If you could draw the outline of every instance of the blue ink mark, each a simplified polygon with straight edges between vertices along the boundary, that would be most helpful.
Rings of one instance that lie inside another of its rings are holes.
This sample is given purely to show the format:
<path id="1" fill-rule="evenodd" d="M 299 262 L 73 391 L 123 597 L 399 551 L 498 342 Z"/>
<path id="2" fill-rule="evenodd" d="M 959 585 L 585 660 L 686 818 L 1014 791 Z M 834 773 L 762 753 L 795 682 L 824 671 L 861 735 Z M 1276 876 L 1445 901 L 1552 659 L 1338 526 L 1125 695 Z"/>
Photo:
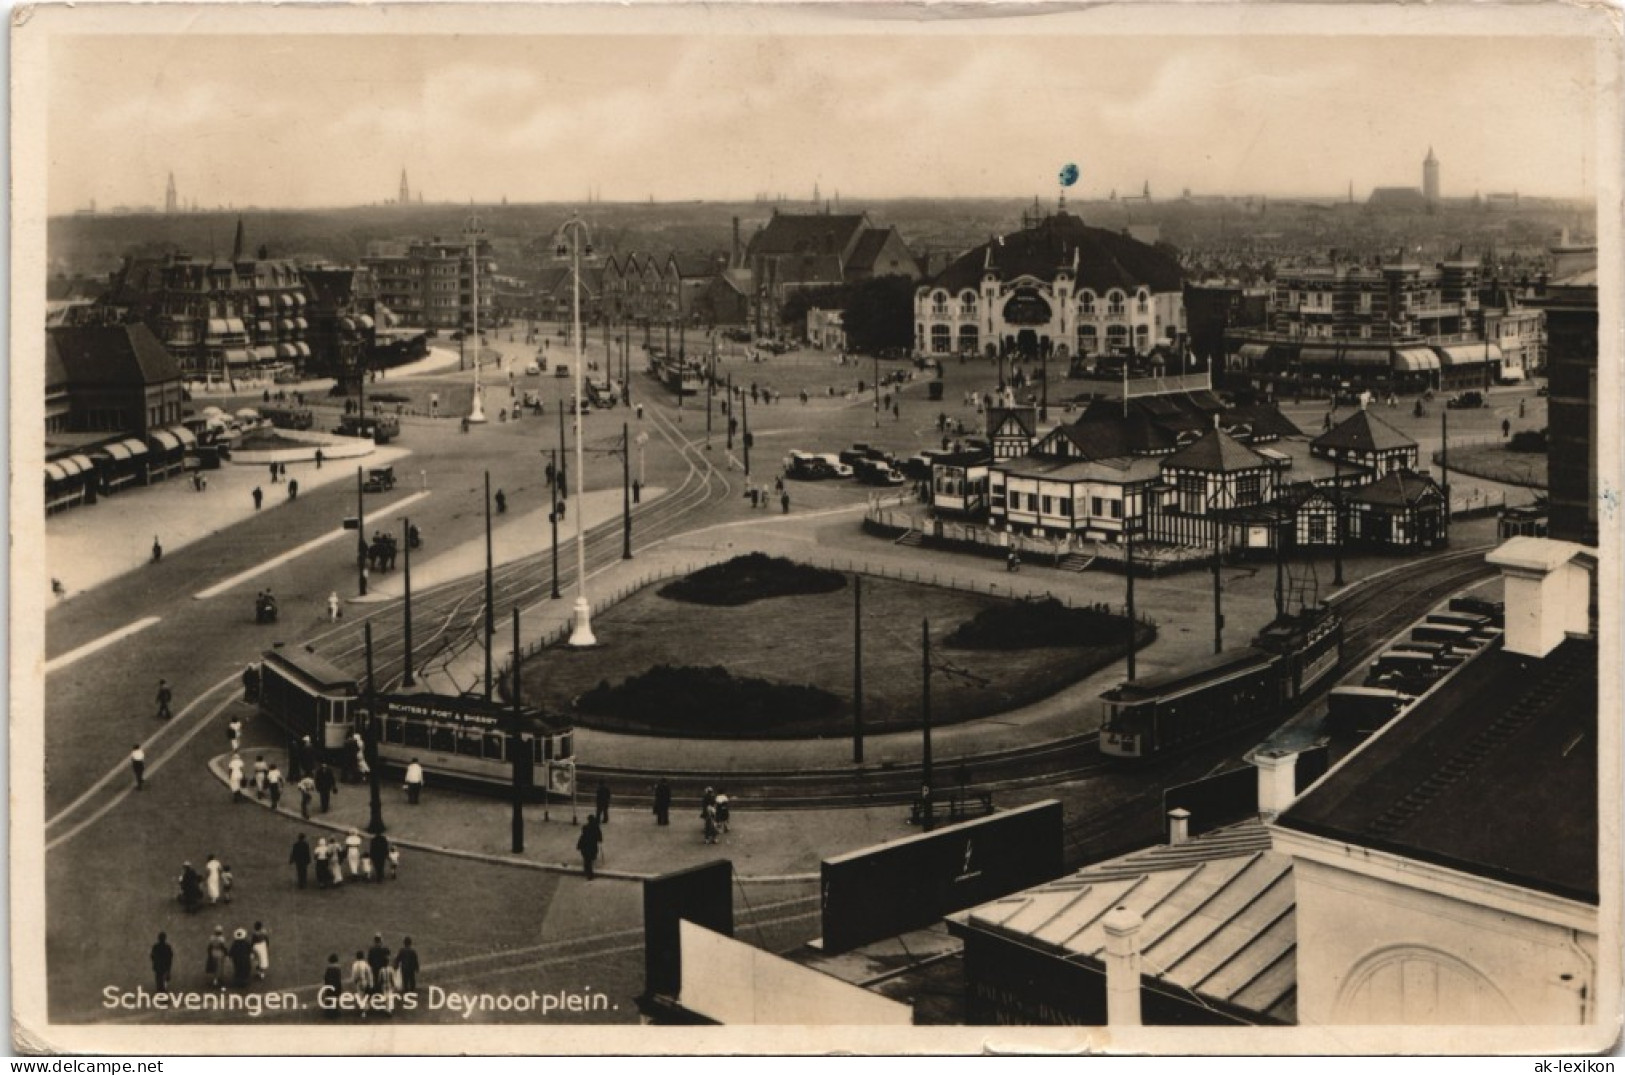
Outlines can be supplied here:
<path id="1" fill-rule="evenodd" d="M 1074 163 L 1067 163 L 1060 169 L 1059 176 L 1059 182 L 1064 187 L 1069 187 L 1075 184 L 1081 175 L 1078 166 Z"/>
<path id="2" fill-rule="evenodd" d="M 1619 509 L 1620 499 L 1618 491 L 1608 488 L 1600 491 L 1599 496 L 1601 511 L 1604 517 L 1611 519 L 1615 516 Z"/>

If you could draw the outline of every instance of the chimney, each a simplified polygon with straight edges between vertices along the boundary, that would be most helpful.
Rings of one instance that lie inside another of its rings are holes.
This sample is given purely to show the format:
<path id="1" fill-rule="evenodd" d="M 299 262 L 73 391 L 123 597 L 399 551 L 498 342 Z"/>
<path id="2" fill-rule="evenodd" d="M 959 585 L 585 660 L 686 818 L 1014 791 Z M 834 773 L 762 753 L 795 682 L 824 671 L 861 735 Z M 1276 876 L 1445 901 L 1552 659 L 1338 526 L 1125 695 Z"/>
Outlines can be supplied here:
<path id="1" fill-rule="evenodd" d="M 1143 917 L 1123 906 L 1117 906 L 1103 918 L 1102 925 L 1106 938 L 1105 952 L 1107 1001 L 1107 1026 L 1141 1026 L 1141 957 L 1139 933 L 1143 925 Z"/>
<path id="2" fill-rule="evenodd" d="M 1279 748 L 1272 748 L 1255 753 L 1252 760 L 1257 770 L 1257 794 L 1258 812 L 1265 821 L 1272 820 L 1289 807 L 1296 797 L 1296 771 L 1297 753 Z"/>
<path id="3" fill-rule="evenodd" d="M 1189 840 L 1188 826 L 1191 812 L 1183 808 L 1176 808 L 1168 813 L 1169 823 L 1169 846 L 1184 844 Z"/>
<path id="4" fill-rule="evenodd" d="M 730 267 L 736 269 L 742 266 L 742 254 L 740 224 L 739 216 L 733 216 L 732 221 L 732 249 Z"/>
<path id="5" fill-rule="evenodd" d="M 1589 615 L 1591 572 L 1595 565 L 1594 552 L 1578 544 L 1547 538 L 1513 537 L 1488 554 L 1485 561 L 1502 569 L 1505 607 L 1504 647 L 1507 652 L 1537 658 L 1545 657 L 1570 635 L 1585 636 L 1590 633 Z"/>

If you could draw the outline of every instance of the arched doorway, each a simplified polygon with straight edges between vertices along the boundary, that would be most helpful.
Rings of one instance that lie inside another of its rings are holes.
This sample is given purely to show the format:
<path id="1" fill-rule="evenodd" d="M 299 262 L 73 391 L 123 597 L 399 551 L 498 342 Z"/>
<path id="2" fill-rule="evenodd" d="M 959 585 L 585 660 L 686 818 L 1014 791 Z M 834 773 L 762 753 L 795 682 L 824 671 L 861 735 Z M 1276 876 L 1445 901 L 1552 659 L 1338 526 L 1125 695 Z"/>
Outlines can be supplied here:
<path id="1" fill-rule="evenodd" d="M 1025 359 L 1036 358 L 1039 352 L 1040 342 L 1037 332 L 1032 329 L 1021 329 L 1017 334 L 1015 342 L 1015 350 Z"/>

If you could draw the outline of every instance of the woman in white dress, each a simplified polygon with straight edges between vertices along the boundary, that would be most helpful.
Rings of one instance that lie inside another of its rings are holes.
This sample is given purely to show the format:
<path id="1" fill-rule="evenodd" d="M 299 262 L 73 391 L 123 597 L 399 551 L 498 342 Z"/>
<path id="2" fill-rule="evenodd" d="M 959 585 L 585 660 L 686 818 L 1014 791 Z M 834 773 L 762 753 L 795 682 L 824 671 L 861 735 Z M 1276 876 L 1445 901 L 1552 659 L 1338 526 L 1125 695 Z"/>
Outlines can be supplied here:
<path id="1" fill-rule="evenodd" d="M 345 839 L 346 853 L 346 866 L 351 877 L 357 877 L 361 875 L 361 855 L 362 841 L 358 831 L 353 828 Z"/>
<path id="2" fill-rule="evenodd" d="M 243 786 L 244 765 L 239 755 L 233 754 L 227 765 L 228 771 L 228 781 L 234 802 L 241 798 Z"/>
<path id="3" fill-rule="evenodd" d="M 220 861 L 211 854 L 207 856 L 204 868 L 204 884 L 206 896 L 210 904 L 216 904 L 220 902 L 223 892 L 223 867 Z"/>
<path id="4" fill-rule="evenodd" d="M 253 958 L 258 978 L 264 980 L 271 964 L 269 949 L 269 939 L 268 932 L 261 922 L 255 922 L 251 936 Z"/>

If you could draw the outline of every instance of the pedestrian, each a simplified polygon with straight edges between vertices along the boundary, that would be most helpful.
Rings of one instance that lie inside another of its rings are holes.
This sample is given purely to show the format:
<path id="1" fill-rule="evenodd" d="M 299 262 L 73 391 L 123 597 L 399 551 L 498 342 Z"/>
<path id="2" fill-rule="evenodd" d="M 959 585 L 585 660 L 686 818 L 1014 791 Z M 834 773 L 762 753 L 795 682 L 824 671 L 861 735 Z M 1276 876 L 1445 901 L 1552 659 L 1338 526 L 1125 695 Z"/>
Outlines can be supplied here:
<path id="1" fill-rule="evenodd" d="M 320 798 L 321 810 L 324 814 L 329 812 L 331 796 L 337 792 L 337 780 L 330 766 L 324 761 L 318 767 L 315 774 L 315 787 Z"/>
<path id="2" fill-rule="evenodd" d="M 269 935 L 262 922 L 256 921 L 253 926 L 250 942 L 253 963 L 256 977 L 261 980 L 265 979 L 271 964 L 269 945 Z"/>
<path id="3" fill-rule="evenodd" d="M 160 679 L 156 695 L 157 709 L 157 719 L 169 720 L 171 716 L 170 704 L 173 696 L 166 680 Z"/>
<path id="4" fill-rule="evenodd" d="M 400 988 L 406 993 L 415 993 L 417 989 L 417 975 L 420 968 L 419 954 L 413 946 L 412 937 L 403 937 L 402 946 L 395 958 L 395 967 L 400 977 Z"/>
<path id="5" fill-rule="evenodd" d="M 278 810 L 284 784 L 283 775 L 276 764 L 272 762 L 266 777 L 266 785 L 270 807 L 273 811 Z"/>
<path id="6" fill-rule="evenodd" d="M 366 1013 L 365 998 L 371 994 L 375 985 L 371 967 L 363 951 L 357 950 L 350 968 L 349 980 L 350 992 L 361 1001 L 360 1007 L 364 1018 Z"/>
<path id="7" fill-rule="evenodd" d="M 221 902 L 228 904 L 232 902 L 232 895 L 234 880 L 232 869 L 229 864 L 222 864 L 220 876 L 221 894 Z"/>
<path id="8" fill-rule="evenodd" d="M 292 501 L 297 499 L 299 484 L 297 479 L 291 479 L 288 484 L 288 499 Z"/>
<path id="9" fill-rule="evenodd" d="M 373 974 L 375 989 L 381 984 L 381 975 L 391 964 L 391 951 L 383 942 L 381 935 L 375 934 L 372 945 L 367 951 L 366 958 L 369 967 Z"/>
<path id="10" fill-rule="evenodd" d="M 195 870 L 191 863 L 188 861 L 183 863 L 183 870 L 178 879 L 180 888 L 180 901 L 185 912 L 189 914 L 196 912 L 203 901 L 203 888 L 201 875 Z"/>
<path id="11" fill-rule="evenodd" d="M 598 857 L 603 838 L 597 815 L 588 817 L 578 838 L 577 847 L 582 857 L 584 874 L 588 881 L 594 879 L 594 862 Z"/>
<path id="12" fill-rule="evenodd" d="M 234 753 L 239 749 L 243 724 L 241 718 L 234 715 L 228 722 L 227 729 L 227 737 L 231 749 Z"/>
<path id="13" fill-rule="evenodd" d="M 399 873 L 399 867 L 401 855 L 398 845 L 391 843 L 388 850 L 388 874 L 390 879 L 398 879 Z"/>
<path id="14" fill-rule="evenodd" d="M 247 988 L 252 970 L 252 947 L 246 930 L 239 928 L 234 931 L 228 951 L 230 966 L 230 981 L 232 985 L 241 988 Z"/>
<path id="15" fill-rule="evenodd" d="M 663 776 L 657 783 L 654 793 L 654 802 L 653 811 L 659 826 L 669 826 L 669 814 L 672 796 L 670 784 Z"/>
<path id="16" fill-rule="evenodd" d="M 336 1018 L 340 1012 L 337 998 L 343 989 L 343 974 L 338 955 L 334 953 L 329 956 L 323 975 L 323 982 L 320 1001 L 328 1018 Z"/>
<path id="17" fill-rule="evenodd" d="M 341 604 L 336 591 L 332 591 L 327 601 L 328 615 L 330 622 L 335 622 L 340 618 Z"/>
<path id="18" fill-rule="evenodd" d="M 306 887 L 309 869 L 312 859 L 312 853 L 311 848 L 304 833 L 299 833 L 290 851 L 289 863 L 294 866 L 296 874 L 296 887 L 302 890 Z"/>
<path id="19" fill-rule="evenodd" d="M 782 513 L 787 515 L 789 510 L 790 502 L 790 498 L 787 491 L 781 494 L 781 499 Z"/>
<path id="20" fill-rule="evenodd" d="M 299 780 L 297 785 L 301 800 L 300 807 L 302 819 L 309 820 L 311 803 L 315 792 L 315 782 L 313 778 L 307 775 Z"/>
<path id="21" fill-rule="evenodd" d="M 709 845 L 717 842 L 718 828 L 714 803 L 708 802 L 702 806 L 701 814 L 703 829 L 704 842 Z"/>
<path id="22" fill-rule="evenodd" d="M 372 878 L 375 883 L 383 883 L 388 865 L 388 855 L 390 847 L 390 841 L 381 831 L 374 834 L 370 842 L 370 859 L 372 866 Z"/>
<path id="23" fill-rule="evenodd" d="M 419 803 L 425 780 L 423 768 L 415 757 L 410 760 L 405 772 L 404 782 L 409 804 L 415 805 Z"/>
<path id="24" fill-rule="evenodd" d="M 317 448 L 315 452 L 315 459 L 316 469 L 320 470 L 322 468 L 325 458 L 323 450 L 321 448 Z"/>
<path id="25" fill-rule="evenodd" d="M 206 956 L 205 973 L 212 987 L 220 986 L 229 956 L 229 946 L 222 926 L 216 924 L 206 947 Z"/>
<path id="26" fill-rule="evenodd" d="M 358 830 L 352 828 L 344 841 L 345 849 L 345 863 L 349 876 L 353 878 L 361 874 L 361 849 L 362 841 Z"/>
<path id="27" fill-rule="evenodd" d="M 173 949 L 167 941 L 167 934 L 161 931 L 150 951 L 150 960 L 155 982 L 155 992 L 160 993 L 167 992 L 172 971 L 174 954 Z"/>
<path id="28" fill-rule="evenodd" d="M 718 789 L 715 800 L 715 815 L 718 828 L 723 833 L 729 832 L 730 810 L 730 801 L 725 791 Z"/>
<path id="29" fill-rule="evenodd" d="M 242 795 L 244 782 L 243 777 L 244 767 L 240 756 L 234 753 L 227 764 L 228 784 L 234 804 L 242 800 Z"/>
<path id="30" fill-rule="evenodd" d="M 1504 439 L 1510 436 L 1510 419 L 1503 419 L 1501 426 Z"/>
<path id="31" fill-rule="evenodd" d="M 1526 413 L 1526 401 L 1521 399 L 1519 403 L 1518 414 L 1520 419 L 1524 418 Z"/>
<path id="32" fill-rule="evenodd" d="M 294 749 L 294 753 L 297 757 L 299 769 L 295 776 L 300 774 L 314 776 L 317 769 L 316 753 L 310 737 L 304 735 Z"/>
<path id="33" fill-rule="evenodd" d="M 312 852 L 312 857 L 315 869 L 316 882 L 319 889 L 328 888 L 334 883 L 332 873 L 332 848 L 325 836 L 319 836 Z"/>
<path id="34" fill-rule="evenodd" d="M 602 824 L 607 824 L 609 820 L 611 793 L 610 789 L 605 781 L 600 778 L 595 793 L 595 817 Z"/>
<path id="35" fill-rule="evenodd" d="M 135 790 L 140 791 L 144 789 L 145 755 L 141 745 L 136 743 L 130 755 L 130 760 L 135 780 Z"/>
<path id="36" fill-rule="evenodd" d="M 161 561 L 163 550 L 157 535 L 155 535 L 151 551 L 151 557 L 152 563 L 156 564 Z"/>
<path id="37" fill-rule="evenodd" d="M 270 483 L 275 484 L 278 480 L 278 464 L 274 462 L 269 464 Z"/>
<path id="38" fill-rule="evenodd" d="M 498 514 L 505 514 L 507 505 L 507 499 L 503 490 L 499 488 L 493 497 Z"/>
<path id="39" fill-rule="evenodd" d="M 266 797 L 268 768 L 263 755 L 257 755 L 252 768 L 252 782 L 255 790 L 256 798 L 262 800 Z"/>

